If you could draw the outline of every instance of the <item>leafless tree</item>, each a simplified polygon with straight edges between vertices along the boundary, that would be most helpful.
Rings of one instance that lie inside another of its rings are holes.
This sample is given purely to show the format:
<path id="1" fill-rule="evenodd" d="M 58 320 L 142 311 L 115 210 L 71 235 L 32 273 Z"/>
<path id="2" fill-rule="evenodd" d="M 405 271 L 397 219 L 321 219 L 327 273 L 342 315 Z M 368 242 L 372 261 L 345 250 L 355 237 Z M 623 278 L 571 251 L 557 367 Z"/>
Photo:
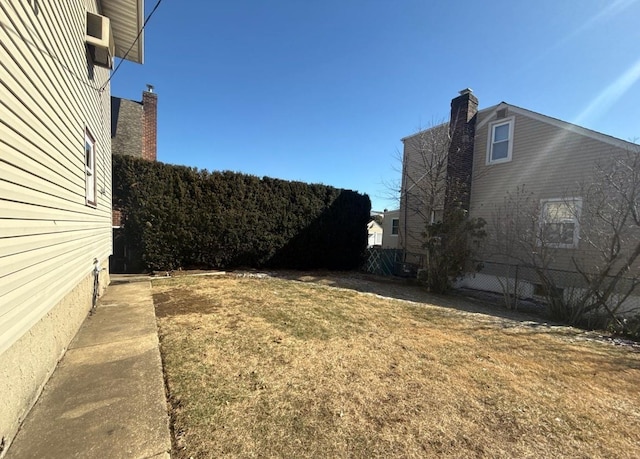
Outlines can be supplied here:
<path id="1" fill-rule="evenodd" d="M 502 205 L 496 209 L 492 218 L 488 248 L 492 255 L 509 264 L 514 263 L 535 273 L 552 311 L 574 324 L 602 314 L 618 329 L 624 330 L 625 324 L 620 312 L 629 312 L 624 305 L 640 283 L 640 153 L 636 151 L 612 152 L 596 165 L 591 180 L 578 186 L 551 206 L 537 199 L 523 187 L 507 194 Z M 580 247 L 572 252 L 570 263 L 571 273 L 554 269 L 557 259 L 567 254 L 566 247 Z M 513 308 L 517 286 L 507 281 L 502 284 L 507 304 Z"/>
<path id="2" fill-rule="evenodd" d="M 483 238 L 483 222 L 468 219 L 466 210 L 454 206 L 445 213 L 445 200 L 447 195 L 459 191 L 462 187 L 452 181 L 448 174 L 448 158 L 451 142 L 451 135 L 449 123 L 440 123 L 419 131 L 415 134 L 405 139 L 405 146 L 401 161 L 402 182 L 398 192 L 402 220 L 400 235 L 402 247 L 408 252 L 421 254 L 420 259 L 411 259 L 418 262 L 423 271 L 425 284 L 431 291 L 444 292 L 451 286 L 451 279 L 461 274 L 471 256 L 472 248 L 468 243 L 470 238 Z"/>
<path id="3" fill-rule="evenodd" d="M 400 236 L 403 240 L 403 245 L 410 250 L 421 251 L 424 241 L 425 226 L 442 219 L 447 182 L 447 158 L 451 140 L 448 123 L 439 123 L 420 130 L 412 136 L 405 139 L 405 146 L 401 161 L 402 184 L 398 192 L 400 206 L 403 211 L 405 221 L 402 224 L 402 231 Z"/>
<path id="4" fill-rule="evenodd" d="M 625 302 L 640 283 L 639 259 L 640 255 L 640 151 L 635 150 L 615 154 L 596 165 L 595 180 L 582 186 L 580 191 L 584 199 L 582 213 L 578 217 L 581 234 L 581 243 L 585 249 L 586 257 L 574 257 L 572 261 L 576 270 L 588 286 L 577 300 L 584 312 L 604 310 L 617 327 L 623 327 L 619 314 Z"/>
<path id="5" fill-rule="evenodd" d="M 543 270 L 550 264 L 550 260 L 546 253 L 540 251 L 536 243 L 539 208 L 531 193 L 527 192 L 524 185 L 511 192 L 507 192 L 501 206 L 496 209 L 491 221 L 487 246 L 491 257 L 498 257 L 498 260 L 506 264 L 506 268 L 502 275 L 496 277 L 501 286 L 507 308 L 517 310 L 519 290 L 517 265 L 538 266 Z"/>

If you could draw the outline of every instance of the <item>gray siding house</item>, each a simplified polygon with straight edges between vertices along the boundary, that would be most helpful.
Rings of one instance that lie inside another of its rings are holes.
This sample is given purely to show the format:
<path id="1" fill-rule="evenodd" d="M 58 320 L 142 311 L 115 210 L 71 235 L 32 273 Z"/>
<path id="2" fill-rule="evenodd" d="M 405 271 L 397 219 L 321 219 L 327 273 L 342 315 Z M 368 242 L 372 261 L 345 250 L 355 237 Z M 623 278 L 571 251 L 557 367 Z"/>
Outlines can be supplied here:
<path id="1" fill-rule="evenodd" d="M 141 64 L 143 59 L 142 37 L 134 43 L 143 22 L 143 0 L 89 0 L 33 1 L 5 0 L 0 5 L 0 142 L 0 321 L 0 454 L 6 449 L 91 307 L 94 294 L 95 277 L 99 276 L 99 291 L 109 283 L 108 259 L 112 251 L 111 220 L 111 179 L 110 70 L 114 56 L 126 58 Z"/>
<path id="2" fill-rule="evenodd" d="M 555 270 L 574 270 L 575 259 L 587 263 L 594 255 L 593 249 L 581 236 L 589 222 L 579 218 L 581 209 L 586 204 L 584 196 L 579 195 L 580 185 L 594 181 L 596 165 L 604 165 L 617 155 L 632 153 L 640 154 L 640 145 L 616 138 L 503 102 L 478 111 L 478 98 L 468 89 L 452 100 L 450 121 L 416 133 L 403 139 L 404 149 L 400 215 L 399 246 L 407 252 L 406 262 L 422 264 L 422 235 L 426 223 L 433 223 L 441 219 L 448 204 L 447 186 L 452 180 L 464 185 L 465 192 L 454 198 L 473 217 L 480 217 L 488 222 L 486 229 L 491 232 L 497 209 L 504 204 L 507 194 L 525 188 L 539 208 L 538 225 L 560 226 L 562 230 L 554 244 L 553 262 L 549 267 Z M 500 287 L 490 269 L 485 269 L 463 281 L 468 286 L 499 291 Z M 482 262 L 502 261 L 489 247 L 481 245 L 479 253 Z"/>

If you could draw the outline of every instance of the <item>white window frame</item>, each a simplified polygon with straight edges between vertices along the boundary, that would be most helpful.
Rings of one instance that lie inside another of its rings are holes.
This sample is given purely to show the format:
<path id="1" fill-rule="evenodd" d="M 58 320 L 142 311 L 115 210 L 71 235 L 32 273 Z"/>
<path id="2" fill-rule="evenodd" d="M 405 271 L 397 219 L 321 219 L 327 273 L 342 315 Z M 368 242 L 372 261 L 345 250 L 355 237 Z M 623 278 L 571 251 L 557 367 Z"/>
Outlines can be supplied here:
<path id="1" fill-rule="evenodd" d="M 572 243 L 566 243 L 543 241 L 539 238 L 538 244 L 540 245 L 544 242 L 547 246 L 555 248 L 577 248 L 580 240 L 580 218 L 582 206 L 582 198 L 578 197 L 573 197 L 569 198 L 562 198 L 542 199 L 540 202 L 540 220 L 539 222 L 541 235 L 544 231 L 544 225 L 548 223 L 545 219 L 546 213 L 546 206 L 551 203 L 561 203 L 569 205 L 573 205 L 572 216 L 571 220 L 574 225 L 573 238 Z"/>
<path id="2" fill-rule="evenodd" d="M 392 218 L 391 225 L 391 236 L 398 236 L 399 234 L 399 218 Z M 396 232 L 394 234 L 394 222 L 397 222 L 396 228 Z"/>
<path id="3" fill-rule="evenodd" d="M 444 220 L 444 209 L 432 209 L 430 213 L 430 224 L 435 224 Z"/>
<path id="4" fill-rule="evenodd" d="M 95 139 L 90 132 L 88 128 L 85 128 L 84 145 L 84 155 L 85 185 L 85 191 L 86 205 L 93 207 L 97 207 L 97 190 L 96 167 L 96 143 Z"/>
<path id="5" fill-rule="evenodd" d="M 489 165 L 504 163 L 512 160 L 513 143 L 515 118 L 511 117 L 498 120 L 489 124 L 487 142 L 487 153 L 486 164 Z M 505 158 L 493 159 L 493 151 L 495 128 L 499 127 L 505 125 L 509 125 L 509 131 L 507 155 Z"/>

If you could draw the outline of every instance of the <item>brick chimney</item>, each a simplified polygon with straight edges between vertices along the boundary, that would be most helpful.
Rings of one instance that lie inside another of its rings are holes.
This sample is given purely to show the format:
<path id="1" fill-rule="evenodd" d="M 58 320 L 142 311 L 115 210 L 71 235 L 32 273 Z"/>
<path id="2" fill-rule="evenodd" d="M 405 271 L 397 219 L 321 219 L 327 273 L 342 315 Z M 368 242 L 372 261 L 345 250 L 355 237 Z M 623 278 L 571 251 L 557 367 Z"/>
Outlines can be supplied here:
<path id="1" fill-rule="evenodd" d="M 476 115 L 478 109 L 478 100 L 469 88 L 459 91 L 460 95 L 451 101 L 451 116 L 449 126 L 451 142 L 449 148 L 447 164 L 447 176 L 448 180 L 445 201 L 445 211 L 458 207 L 468 211 L 469 209 L 474 147 Z"/>
<path id="2" fill-rule="evenodd" d="M 142 103 L 143 107 L 142 122 L 142 158 L 148 160 L 153 161 L 157 161 L 157 94 L 153 92 L 154 86 L 147 84 L 147 90 L 143 92 Z"/>

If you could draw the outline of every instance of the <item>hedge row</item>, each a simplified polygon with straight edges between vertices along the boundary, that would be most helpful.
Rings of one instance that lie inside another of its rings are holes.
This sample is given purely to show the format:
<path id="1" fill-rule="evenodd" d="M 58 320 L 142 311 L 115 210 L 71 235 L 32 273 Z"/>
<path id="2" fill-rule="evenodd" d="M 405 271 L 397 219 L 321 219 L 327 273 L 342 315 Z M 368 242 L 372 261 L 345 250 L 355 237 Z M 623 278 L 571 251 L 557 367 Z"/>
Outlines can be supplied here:
<path id="1" fill-rule="evenodd" d="M 113 206 L 125 215 L 124 236 L 130 259 L 130 271 L 175 269 L 181 267 L 229 268 L 238 267 L 272 267 L 302 269 L 354 269 L 362 264 L 367 241 L 366 226 L 369 218 L 370 204 L 369 196 L 328 186 L 257 177 L 233 172 L 215 172 L 142 160 L 126 156 L 113 156 Z"/>

